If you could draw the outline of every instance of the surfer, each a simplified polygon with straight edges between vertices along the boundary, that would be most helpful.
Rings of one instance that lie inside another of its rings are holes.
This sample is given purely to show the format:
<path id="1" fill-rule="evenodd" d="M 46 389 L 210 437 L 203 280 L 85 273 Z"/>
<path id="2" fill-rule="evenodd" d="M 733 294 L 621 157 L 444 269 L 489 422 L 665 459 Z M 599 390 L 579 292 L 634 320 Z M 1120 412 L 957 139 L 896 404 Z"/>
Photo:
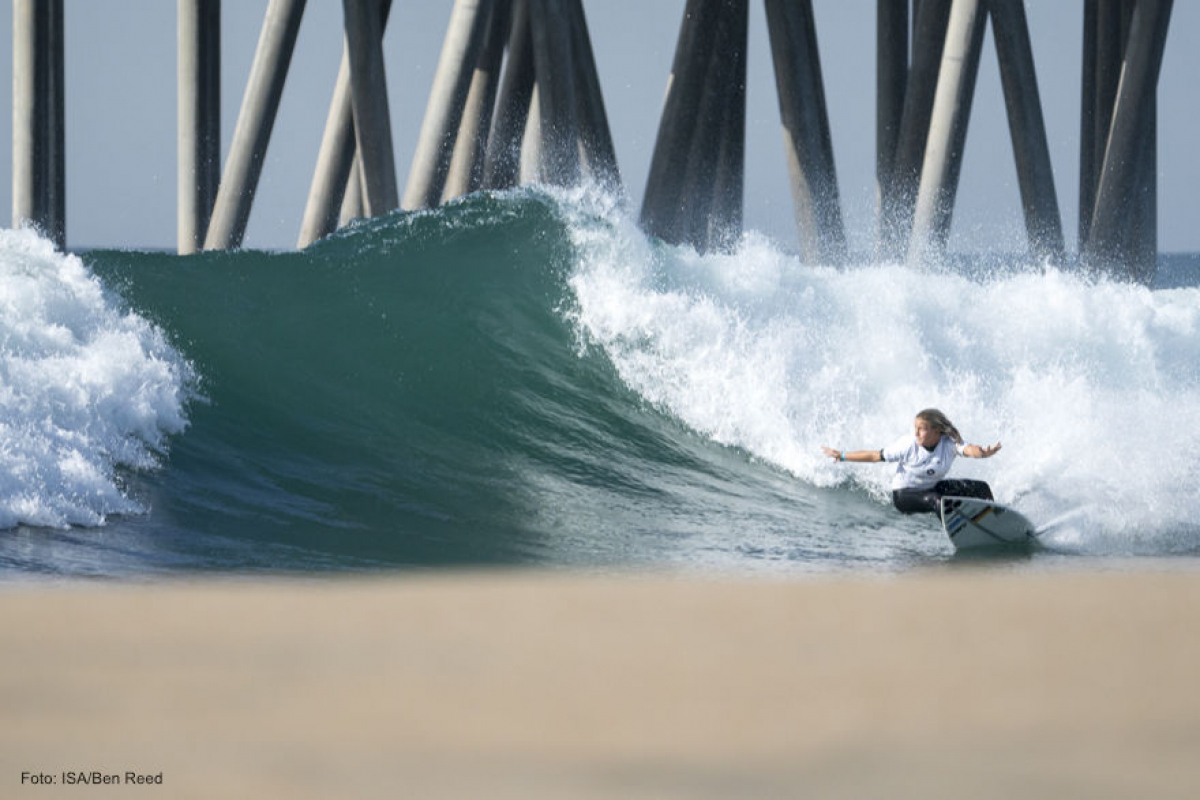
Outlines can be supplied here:
<path id="1" fill-rule="evenodd" d="M 867 462 L 896 462 L 897 470 L 892 480 L 894 506 L 903 513 L 937 513 L 939 500 L 944 495 L 994 499 L 990 488 L 985 481 L 945 478 L 957 455 L 974 458 L 989 458 L 1002 448 L 999 442 L 989 446 L 966 444 L 956 428 L 940 410 L 930 408 L 918 413 L 914 421 L 914 435 L 903 437 L 891 445 L 878 450 L 841 451 L 828 447 L 821 448 L 826 455 L 838 461 Z"/>

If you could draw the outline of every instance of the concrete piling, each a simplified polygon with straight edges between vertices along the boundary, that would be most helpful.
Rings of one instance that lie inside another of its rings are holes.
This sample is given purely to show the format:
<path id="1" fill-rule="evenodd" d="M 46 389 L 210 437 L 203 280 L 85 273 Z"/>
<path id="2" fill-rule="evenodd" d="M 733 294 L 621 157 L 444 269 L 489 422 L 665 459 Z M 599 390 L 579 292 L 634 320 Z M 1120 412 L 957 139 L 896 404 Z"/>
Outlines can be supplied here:
<path id="1" fill-rule="evenodd" d="M 338 76 L 318 155 L 316 168 L 306 204 L 297 246 L 303 248 L 334 231 L 338 224 L 339 211 L 354 161 L 356 149 L 351 103 L 348 52 L 344 49 Z"/>
<path id="2" fill-rule="evenodd" d="M 294 47 L 306 0 L 271 0 L 268 6 L 228 157 L 225 166 L 205 241 L 205 249 L 226 249 L 239 247 L 244 236 Z"/>
<path id="3" fill-rule="evenodd" d="M 1081 115 L 1080 164 L 1079 250 L 1083 251 L 1089 238 L 1097 191 L 1110 129 L 1123 60 L 1128 26 L 1127 11 L 1131 11 L 1129 0 L 1087 0 L 1084 11 L 1085 34 L 1083 60 L 1083 106 Z"/>
<path id="4" fill-rule="evenodd" d="M 1156 254 L 1139 252 L 1135 244 L 1145 240 L 1143 230 L 1133 230 L 1129 210 L 1130 198 L 1138 194 L 1142 174 L 1150 160 L 1145 151 L 1145 139 L 1154 128 L 1150 115 L 1155 109 L 1154 97 L 1166 39 L 1172 5 L 1171 0 L 1139 0 L 1134 7 L 1129 29 L 1127 47 L 1100 176 L 1088 239 L 1082 250 L 1083 262 L 1093 269 L 1147 283 L 1154 278 Z M 1143 211 L 1141 225 L 1152 224 Z M 1138 198 L 1134 206 L 1145 201 Z"/>
<path id="5" fill-rule="evenodd" d="M 520 149 L 518 175 L 518 182 L 523 185 L 534 184 L 540 182 L 542 166 L 542 146 L 540 100 L 539 86 L 534 82 L 529 107 L 519 145 Z"/>
<path id="6" fill-rule="evenodd" d="M 505 189 L 524 179 L 573 186 L 586 175 L 619 194 L 621 182 L 582 0 L 456 0 L 406 186 L 404 208 L 428 207 L 479 188 Z M 921 260 L 946 248 L 986 18 L 991 15 L 1029 244 L 1036 257 L 1057 261 L 1064 255 L 1063 237 L 1023 0 L 877 0 L 876 164 L 878 257 Z M 1080 260 L 1095 269 L 1148 283 L 1156 270 L 1156 85 L 1172 7 L 1172 0 L 1085 0 L 1080 119 Z M 650 234 L 703 251 L 730 247 L 741 235 L 743 201 L 748 0 L 686 0 L 639 220 Z M 241 246 L 306 0 L 270 0 L 226 164 L 220 169 L 220 0 L 178 0 L 178 251 Z M 302 247 L 333 230 L 339 219 L 379 214 L 399 206 L 381 39 L 391 0 L 343 0 L 346 46 L 298 242 Z M 846 246 L 811 0 L 764 0 L 802 255 L 811 263 L 840 263 Z M 32 224 L 65 248 L 63 0 L 14 0 L 13 225 Z"/>
<path id="7" fill-rule="evenodd" d="M 571 49 L 576 85 L 577 118 L 579 130 L 580 148 L 585 165 L 591 178 L 610 191 L 620 191 L 621 179 L 589 34 L 582 0 L 566 0 L 566 10 L 570 18 Z"/>
<path id="8" fill-rule="evenodd" d="M 1092 266 L 1118 276 L 1131 277 L 1129 265 L 1141 263 L 1140 272 L 1152 277 L 1157 257 L 1157 204 L 1156 101 L 1153 93 L 1146 97 L 1146 128 L 1142 136 L 1134 192 L 1127 200 L 1119 233 L 1109 233 L 1109 238 L 1123 241 L 1122 245 L 1108 256 L 1090 252 L 1091 230 L 1121 76 L 1127 55 L 1134 8 L 1134 0 L 1089 0 L 1085 6 L 1083 83 L 1081 89 L 1079 249 Z"/>
<path id="9" fill-rule="evenodd" d="M 1140 136 L 1140 149 L 1138 172 L 1130 202 L 1131 212 L 1126 218 L 1126 236 L 1129 242 L 1128 251 L 1128 260 L 1130 264 L 1145 263 L 1151 278 L 1156 271 L 1157 249 L 1157 121 L 1157 92 L 1149 92 L 1145 99 L 1147 103 L 1145 110 L 1146 124 L 1144 135 Z M 1121 0 L 1121 40 L 1123 44 L 1122 59 L 1127 56 L 1135 0 Z"/>
<path id="10" fill-rule="evenodd" d="M 719 127 L 720 133 L 711 192 L 712 198 L 708 213 L 704 215 L 700 241 L 709 249 L 727 251 L 737 246 L 743 232 L 746 99 L 746 77 L 748 57 L 748 8 L 736 9 L 730 14 L 731 29 L 729 43 L 725 49 L 730 55 L 719 86 L 723 87 L 725 112 L 720 119 Z"/>
<path id="11" fill-rule="evenodd" d="M 641 226 L 649 233 L 669 242 L 681 242 L 679 205 L 683 194 L 682 189 L 692 137 L 696 129 L 700 102 L 704 87 L 704 75 L 696 61 L 695 54 L 712 50 L 712 32 L 715 28 L 717 4 L 703 0 L 688 0 L 681 25 L 644 196 L 640 217 Z"/>
<path id="12" fill-rule="evenodd" d="M 436 206 L 441 200 L 460 123 L 492 10 L 492 0 L 456 0 L 453 6 L 447 31 L 435 74 L 401 206 L 407 210 Z"/>
<path id="13" fill-rule="evenodd" d="M 345 45 L 340 66 L 303 218 L 297 246 L 302 248 L 334 231 L 341 223 L 340 209 L 343 205 L 354 163 L 357 146 L 354 128 L 350 80 L 349 49 Z M 385 31 L 393 0 L 382 0 L 380 11 L 380 32 Z M 350 204 L 351 219 L 357 219 L 362 213 L 360 196 Z M 356 176 L 355 181 L 356 192 L 360 185 Z"/>
<path id="14" fill-rule="evenodd" d="M 1157 150 L 1157 99 L 1155 91 L 1147 100 L 1145 132 L 1141 139 L 1139 172 L 1134 184 L 1134 213 L 1130 218 L 1131 264 L 1137 265 L 1135 279 L 1148 283 L 1152 282 L 1157 272 L 1158 240 L 1157 233 L 1157 169 L 1158 165 Z"/>
<path id="15" fill-rule="evenodd" d="M 49 89 L 49 101 L 47 105 L 48 125 L 50 131 L 48 156 L 45 171 L 48 210 L 49 214 L 46 230 L 50 238 L 61 249 L 66 249 L 66 179 L 65 120 L 65 49 L 63 0 L 49 0 L 49 17 L 46 35 L 46 54 Z"/>
<path id="16" fill-rule="evenodd" d="M 792 1 L 766 0 L 766 9 L 787 158 L 803 259 L 810 264 L 840 264 L 846 259 L 846 238 L 842 220 L 831 138 L 820 66 L 811 0 Z"/>
<path id="17" fill-rule="evenodd" d="M 572 65 L 570 23 L 562 0 L 530 0 L 530 26 L 539 103 L 541 147 L 540 179 L 547 184 L 568 186 L 577 184 L 582 176 L 578 146 L 579 135 L 576 117 L 576 93 Z"/>
<path id="18" fill-rule="evenodd" d="M 521 147 L 532 98 L 535 78 L 533 48 L 529 24 L 530 0 L 513 0 L 508 47 L 508 56 L 501 81 L 495 114 L 488 141 L 483 180 L 484 188 L 496 190 L 506 189 L 516 185 L 519 177 Z"/>
<path id="19" fill-rule="evenodd" d="M 712 47 L 704 56 L 704 82 L 695 129 L 692 133 L 679 204 L 679 241 L 691 245 L 701 252 L 732 249 L 740 238 L 742 230 L 743 196 L 746 54 L 748 23 L 747 3 L 722 3 L 714 26 Z"/>
<path id="20" fill-rule="evenodd" d="M 482 185 L 488 138 L 494 114 L 506 39 L 508 35 L 511 13 L 511 0 L 493 0 L 482 47 L 473 72 L 442 196 L 443 202 L 478 190 Z"/>
<path id="21" fill-rule="evenodd" d="M 1093 139 L 1098 111 L 1097 104 L 1097 83 L 1099 46 L 1098 37 L 1099 7 L 1101 0 L 1084 0 L 1083 21 L 1079 155 L 1079 202 L 1077 227 L 1079 246 L 1081 250 L 1088 237 L 1092 213 L 1094 209 L 1097 157 Z"/>
<path id="22" fill-rule="evenodd" d="M 65 250 L 65 213 L 64 84 L 63 65 L 64 53 L 62 0 L 13 0 L 13 172 L 12 223 L 14 227 L 32 225 Z"/>
<path id="23" fill-rule="evenodd" d="M 192 253 L 203 247 L 211 212 L 216 199 L 220 178 L 220 0 L 179 0 L 177 13 L 178 39 L 178 194 L 177 249 L 180 254 Z"/>
<path id="24" fill-rule="evenodd" d="M 906 85 L 900 128 L 896 144 L 889 197 L 894 204 L 880 211 L 885 221 L 883 239 L 879 246 L 880 256 L 887 259 L 902 259 L 906 254 L 923 163 L 949 17 L 951 0 L 920 0 L 914 15 L 912 58 Z"/>
<path id="25" fill-rule="evenodd" d="M 903 112 L 908 75 L 909 21 L 909 0 L 877 0 L 876 65 L 876 241 L 882 243 L 888 235 L 889 220 L 896 206 L 893 172 Z"/>
<path id="26" fill-rule="evenodd" d="M 360 177 L 364 192 L 364 213 L 369 217 L 379 216 L 396 208 L 399 203 L 382 44 L 382 11 L 380 0 L 344 0 L 345 26 L 350 68 L 351 99 L 358 156 L 361 164 Z"/>
<path id="27" fill-rule="evenodd" d="M 988 0 L 1020 189 L 1029 244 L 1036 257 L 1061 263 L 1065 248 L 1058 204 L 1023 0 Z"/>
<path id="28" fill-rule="evenodd" d="M 722 51 L 731 40 L 720 36 L 721 31 L 729 29 L 733 15 L 747 13 L 746 3 L 732 0 L 688 0 L 682 21 L 666 97 L 657 136 L 640 217 L 642 227 L 649 233 L 671 243 L 688 243 L 702 251 L 708 249 L 707 237 L 700 239 L 694 217 L 711 207 L 711 190 L 704 190 L 701 171 L 713 167 L 712 161 L 720 152 L 719 138 L 723 132 L 713 127 L 713 108 L 721 109 L 727 106 L 715 93 L 729 90 L 710 81 L 710 75 L 719 73 L 720 61 L 728 62 L 736 54 Z M 744 91 L 744 75 L 740 85 Z"/>
<path id="29" fill-rule="evenodd" d="M 944 253 L 949 234 L 953 208 L 987 18 L 983 0 L 954 0 L 949 18 L 918 192 L 908 253 L 909 263 L 921 263 L 931 256 L 937 257 Z"/>
<path id="30" fill-rule="evenodd" d="M 347 178 L 339 212 L 338 226 L 343 227 L 356 220 L 364 218 L 366 205 L 362 177 L 362 164 L 356 150 L 351 162 L 351 166 Z"/>

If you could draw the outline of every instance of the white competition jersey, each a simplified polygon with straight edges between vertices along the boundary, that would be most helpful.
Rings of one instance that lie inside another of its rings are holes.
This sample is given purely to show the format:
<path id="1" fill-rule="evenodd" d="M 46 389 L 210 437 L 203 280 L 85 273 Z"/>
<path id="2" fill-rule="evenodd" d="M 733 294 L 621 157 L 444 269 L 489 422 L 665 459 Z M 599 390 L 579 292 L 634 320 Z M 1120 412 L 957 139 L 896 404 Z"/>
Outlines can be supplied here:
<path id="1" fill-rule="evenodd" d="M 881 451 L 885 462 L 897 462 L 897 470 L 892 480 L 892 489 L 931 488 L 939 481 L 944 479 L 957 455 L 962 453 L 962 445 L 958 445 L 948 436 L 943 434 L 933 450 L 927 450 L 916 442 L 916 438 L 910 435 L 903 437 Z"/>

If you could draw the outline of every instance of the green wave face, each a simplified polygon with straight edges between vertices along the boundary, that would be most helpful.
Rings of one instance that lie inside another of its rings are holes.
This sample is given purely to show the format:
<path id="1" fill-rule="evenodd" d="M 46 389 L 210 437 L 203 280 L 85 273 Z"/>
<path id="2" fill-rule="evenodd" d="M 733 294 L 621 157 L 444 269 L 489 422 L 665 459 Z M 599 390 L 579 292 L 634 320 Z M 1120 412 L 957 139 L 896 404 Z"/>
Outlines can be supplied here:
<path id="1" fill-rule="evenodd" d="M 440 210 L 367 221 L 298 253 L 233 252 L 180 257 L 140 253 L 94 252 L 88 258 L 93 269 L 133 307 L 165 329 L 198 372 L 201 401 L 192 404 L 188 433 L 174 438 L 165 470 L 130 476 L 129 492 L 154 510 L 141 525 L 215 537 L 217 552 L 258 544 L 256 559 L 311 566 L 325 561 L 392 564 L 623 563 L 629 559 L 669 557 L 670 529 L 704 530 L 692 516 L 737 487 L 746 460 L 706 440 L 628 390 L 601 349 L 584 345 L 573 321 L 568 281 L 577 253 L 557 202 L 535 192 L 501 196 L 479 195 Z"/>

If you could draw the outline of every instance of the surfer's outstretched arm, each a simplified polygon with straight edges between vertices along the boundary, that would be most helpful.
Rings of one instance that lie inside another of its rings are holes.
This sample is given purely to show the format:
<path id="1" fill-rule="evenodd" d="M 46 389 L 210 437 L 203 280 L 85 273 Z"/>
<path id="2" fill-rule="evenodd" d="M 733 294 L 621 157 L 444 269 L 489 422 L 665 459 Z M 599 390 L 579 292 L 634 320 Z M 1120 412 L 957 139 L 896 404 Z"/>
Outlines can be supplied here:
<path id="1" fill-rule="evenodd" d="M 878 462 L 883 460 L 882 454 L 882 450 L 867 450 L 851 451 L 837 450 L 823 445 L 822 449 L 825 455 L 837 461 L 870 462 Z"/>
<path id="2" fill-rule="evenodd" d="M 965 445 L 961 453 L 966 457 L 979 458 L 989 458 L 1001 449 L 1001 443 L 997 442 L 989 446 L 983 446 L 971 444 Z"/>

